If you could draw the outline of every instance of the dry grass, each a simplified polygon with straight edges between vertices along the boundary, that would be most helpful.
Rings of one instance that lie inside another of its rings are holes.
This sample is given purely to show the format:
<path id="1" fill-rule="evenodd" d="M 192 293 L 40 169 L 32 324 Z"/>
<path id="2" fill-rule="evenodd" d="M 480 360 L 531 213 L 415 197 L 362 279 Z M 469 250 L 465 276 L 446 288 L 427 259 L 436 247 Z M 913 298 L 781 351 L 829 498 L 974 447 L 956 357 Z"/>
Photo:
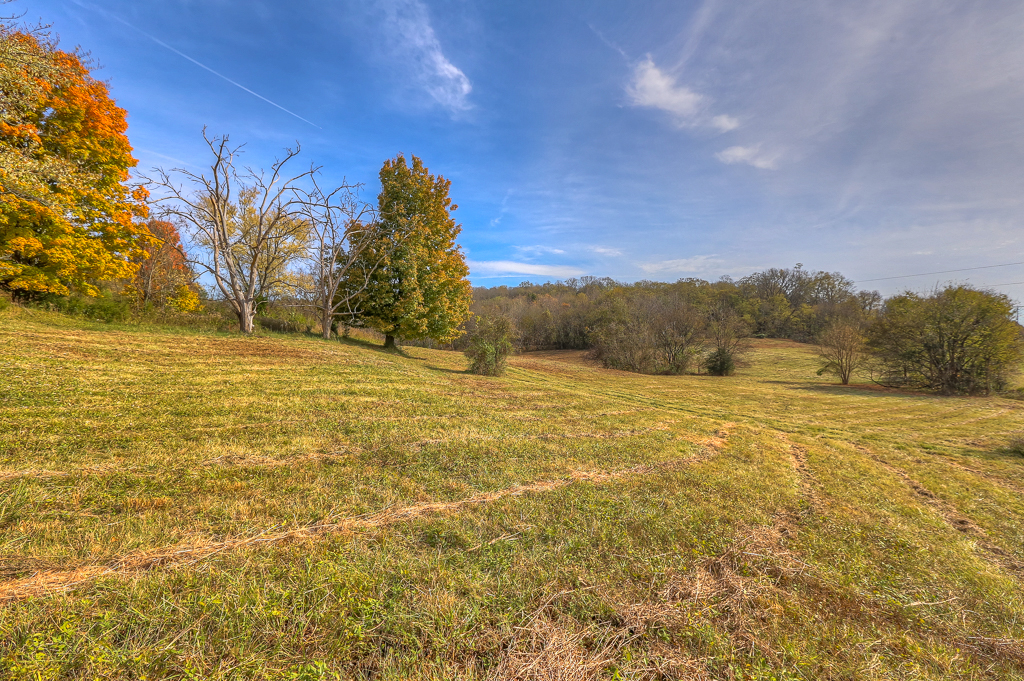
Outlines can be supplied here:
<path id="1" fill-rule="evenodd" d="M 471 377 L 460 354 L 413 348 L 391 355 L 364 341 L 330 342 L 298 335 L 251 338 L 90 324 L 12 307 L 0 313 L 0 361 L 5 399 L 0 404 L 0 634 L 0 678 L 535 679 L 1024 679 L 1024 459 L 1007 444 L 1024 429 L 1024 403 L 996 398 L 949 398 L 879 390 L 870 385 L 834 386 L 817 376 L 814 349 L 783 341 L 757 342 L 749 365 L 732 378 L 640 376 L 602 369 L 580 353 L 537 353 L 513 358 L 505 379 Z"/>

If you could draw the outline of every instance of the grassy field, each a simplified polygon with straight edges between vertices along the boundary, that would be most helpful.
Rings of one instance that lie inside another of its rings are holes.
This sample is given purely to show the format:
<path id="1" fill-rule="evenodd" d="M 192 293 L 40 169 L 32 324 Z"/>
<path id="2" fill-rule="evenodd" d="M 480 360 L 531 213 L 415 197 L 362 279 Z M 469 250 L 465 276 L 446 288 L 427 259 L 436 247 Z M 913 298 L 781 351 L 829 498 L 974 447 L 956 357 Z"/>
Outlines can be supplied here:
<path id="1" fill-rule="evenodd" d="M 513 358 L 507 377 L 489 379 L 468 375 L 462 355 L 417 348 L 391 355 L 368 343 L 285 336 L 255 337 L 101 325 L 11 306 L 0 317 L 0 678 L 537 679 L 1024 679 L 1024 458 L 1005 447 L 1024 427 L 1024 402 L 897 393 L 866 386 L 839 387 L 818 376 L 814 349 L 788 342 L 758 341 L 746 367 L 732 378 L 643 376 L 599 369 L 577 352 L 533 353 Z"/>

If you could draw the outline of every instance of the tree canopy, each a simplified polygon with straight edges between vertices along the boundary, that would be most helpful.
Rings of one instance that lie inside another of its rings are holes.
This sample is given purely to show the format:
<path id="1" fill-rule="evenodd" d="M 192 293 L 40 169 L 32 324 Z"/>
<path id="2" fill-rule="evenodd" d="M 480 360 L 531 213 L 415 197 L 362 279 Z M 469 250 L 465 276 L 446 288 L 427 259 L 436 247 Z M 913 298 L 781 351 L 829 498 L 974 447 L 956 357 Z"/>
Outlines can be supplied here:
<path id="1" fill-rule="evenodd" d="M 148 229 L 134 219 L 147 214 L 145 189 L 129 185 L 129 169 L 136 165 L 126 134 L 126 112 L 115 104 L 105 83 L 94 78 L 80 54 L 60 50 L 44 31 L 19 30 L 8 21 L 0 27 L 0 212 L 0 286 L 21 295 L 46 293 L 65 294 L 75 291 L 95 296 L 98 281 L 132 277 Z"/>
<path id="2" fill-rule="evenodd" d="M 461 334 L 460 326 L 469 316 L 471 286 L 466 277 L 469 271 L 461 249 L 454 241 L 462 229 L 450 214 L 457 209 L 449 197 L 450 180 L 431 174 L 418 157 L 412 156 L 412 165 L 400 154 L 385 162 L 380 172 L 381 192 L 378 197 L 380 229 L 375 242 L 366 248 L 361 258 L 362 265 L 351 269 L 353 285 L 366 285 L 358 296 L 359 324 L 378 330 L 386 336 L 386 345 L 393 345 L 395 338 L 412 340 L 429 338 L 446 343 Z M 369 267 L 376 268 L 367 275 Z"/>
<path id="3" fill-rule="evenodd" d="M 932 388 L 946 394 L 969 394 L 986 393 L 1003 388 L 1010 372 L 1020 360 L 1024 347 L 1020 326 L 1012 319 L 1013 306 L 1008 296 L 965 286 L 951 285 L 928 296 L 907 293 L 887 299 L 882 311 L 870 329 L 870 345 L 881 366 L 881 382 L 889 385 Z"/>

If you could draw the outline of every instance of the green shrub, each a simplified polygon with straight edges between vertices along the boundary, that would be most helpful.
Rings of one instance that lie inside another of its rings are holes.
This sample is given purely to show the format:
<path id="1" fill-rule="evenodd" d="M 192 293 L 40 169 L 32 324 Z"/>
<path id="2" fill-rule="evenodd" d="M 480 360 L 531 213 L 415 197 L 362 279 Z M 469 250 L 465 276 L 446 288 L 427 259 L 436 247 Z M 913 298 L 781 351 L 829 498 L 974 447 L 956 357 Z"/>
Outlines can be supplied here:
<path id="1" fill-rule="evenodd" d="M 704 365 L 705 370 L 708 374 L 716 376 L 729 376 L 733 374 L 735 370 L 735 360 L 734 353 L 727 348 L 720 348 L 713 351 L 705 358 Z"/>
<path id="2" fill-rule="evenodd" d="M 111 323 L 128 321 L 132 316 L 130 302 L 108 291 L 95 298 L 78 295 L 60 296 L 50 294 L 40 299 L 38 303 L 44 308 L 70 316 Z"/>
<path id="3" fill-rule="evenodd" d="M 471 359 L 470 371 L 477 374 L 492 376 L 500 376 L 504 374 L 508 356 L 514 351 L 514 329 L 512 321 L 508 318 L 503 316 L 485 317 L 477 318 L 476 330 L 470 337 L 469 346 L 465 351 L 466 356 Z"/>

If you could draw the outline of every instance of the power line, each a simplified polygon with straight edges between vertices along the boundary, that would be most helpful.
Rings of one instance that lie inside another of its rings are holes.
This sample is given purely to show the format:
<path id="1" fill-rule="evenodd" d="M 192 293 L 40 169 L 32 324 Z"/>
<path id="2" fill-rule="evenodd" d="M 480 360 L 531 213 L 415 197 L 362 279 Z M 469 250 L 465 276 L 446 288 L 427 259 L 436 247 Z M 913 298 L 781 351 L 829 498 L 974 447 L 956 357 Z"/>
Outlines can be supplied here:
<path id="1" fill-rule="evenodd" d="M 857 281 L 853 283 L 864 283 L 878 281 L 934 275 L 968 271 L 994 268 L 1018 265 L 1024 265 L 1024 262 L 1015 262 L 1012 263 L 957 269 L 909 275 L 902 275 L 862 280 Z"/>

